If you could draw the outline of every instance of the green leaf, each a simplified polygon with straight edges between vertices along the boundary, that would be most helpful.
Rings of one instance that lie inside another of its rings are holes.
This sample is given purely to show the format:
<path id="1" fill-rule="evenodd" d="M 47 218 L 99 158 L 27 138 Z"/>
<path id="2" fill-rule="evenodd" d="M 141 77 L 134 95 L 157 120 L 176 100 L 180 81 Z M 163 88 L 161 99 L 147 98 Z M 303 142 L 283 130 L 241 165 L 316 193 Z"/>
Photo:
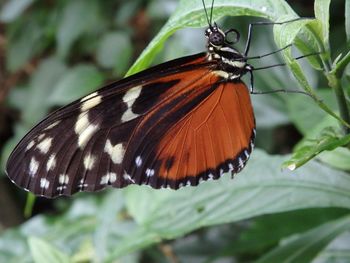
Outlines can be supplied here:
<path id="1" fill-rule="evenodd" d="M 140 56 L 128 72 L 127 75 L 133 74 L 144 69 L 150 65 L 155 56 L 162 48 L 166 39 L 176 31 L 185 27 L 201 27 L 208 26 L 207 22 L 201 1 L 193 1 L 181 0 L 176 10 L 163 27 Z M 287 3 L 282 0 L 268 1 L 250 0 L 252 1 L 238 0 L 218 0 L 214 2 L 213 16 L 213 20 L 216 21 L 222 17 L 227 16 L 256 16 L 270 19 L 270 20 L 275 21 L 284 15 L 288 15 L 296 17 L 295 13 Z M 206 6 L 210 6 L 212 1 L 206 0 Z"/>
<path id="2" fill-rule="evenodd" d="M 348 44 L 350 41 L 350 0 L 345 0 L 345 27 L 347 39 Z"/>
<path id="3" fill-rule="evenodd" d="M 176 191 L 163 189 L 155 191 L 147 187 L 133 186 L 121 191 L 125 194 L 127 210 L 119 210 L 124 203 L 117 190 L 112 191 L 104 197 L 103 193 L 98 197 L 87 194 L 81 194 L 77 196 L 68 212 L 62 215 L 54 216 L 38 216 L 23 224 L 17 231 L 17 235 L 12 231 L 0 236 L 0 258 L 2 253 L 9 253 L 16 263 L 20 257 L 28 258 L 29 251 L 22 243 L 26 237 L 35 235 L 46 240 L 66 253 L 72 255 L 83 249 L 86 253 L 85 261 L 96 261 L 96 253 L 101 253 L 103 259 L 106 253 L 94 245 L 83 245 L 97 242 L 100 237 L 102 242 L 108 245 L 107 256 L 104 262 L 112 262 L 124 255 L 134 252 L 165 239 L 170 239 L 182 236 L 194 230 L 209 226 L 238 221 L 260 215 L 307 208 L 326 207 L 342 207 L 350 209 L 350 178 L 347 173 L 335 170 L 321 163 L 312 161 L 294 172 L 280 171 L 279 166 L 286 157 L 276 156 L 272 157 L 259 150 L 255 150 L 246 168 L 232 180 L 228 174 L 217 181 L 206 182 L 196 187 L 191 187 Z M 18 250 L 16 254 L 11 250 L 15 246 Z M 135 218 L 136 222 L 132 221 L 130 215 Z M 100 197 L 103 201 L 101 206 Z"/>
<path id="4" fill-rule="evenodd" d="M 134 0 L 132 1 L 125 2 L 120 6 L 118 6 L 118 8 L 114 17 L 114 24 L 117 26 L 129 26 L 129 22 L 132 18 L 138 11 L 140 7 L 142 4 L 142 0 Z"/>
<path id="5" fill-rule="evenodd" d="M 276 44 L 281 48 L 293 43 L 295 39 L 301 30 L 308 24 L 312 23 L 315 20 L 309 19 L 304 19 L 302 20 L 301 20 L 274 26 L 274 36 Z M 287 21 L 291 20 L 295 18 L 295 16 L 281 16 L 278 21 L 279 22 Z M 288 59 L 292 60 L 291 51 L 291 49 L 289 49 L 284 52 Z"/>
<path id="6" fill-rule="evenodd" d="M 306 232 L 302 234 L 294 236 L 291 239 L 281 243 L 281 245 L 264 256 L 259 260 L 255 262 L 259 263 L 271 262 L 292 263 L 306 263 L 311 262 L 324 247 L 335 238 L 342 233 L 346 231 L 350 230 L 350 216 L 346 216 L 341 218 L 324 224 Z"/>
<path id="7" fill-rule="evenodd" d="M 7 34 L 8 42 L 6 56 L 6 66 L 8 70 L 12 72 L 17 70 L 27 63 L 29 60 L 42 51 L 45 47 L 48 41 L 44 36 L 45 32 L 45 28 L 40 20 L 38 15 L 33 14 L 33 15 L 26 16 L 22 19 L 16 24 L 10 25 L 7 28 Z"/>
<path id="8" fill-rule="evenodd" d="M 36 0 L 11 0 L 6 3 L 5 4 L 0 11 L 0 21 L 7 23 L 11 22 L 20 16 L 24 11 L 26 9 Z"/>
<path id="9" fill-rule="evenodd" d="M 307 165 L 293 172 L 281 171 L 277 168 L 285 158 L 268 156 L 260 151 L 256 150 L 246 168 L 232 180 L 227 175 L 217 181 L 207 182 L 202 184 L 195 188 L 186 188 L 178 191 L 164 190 L 155 191 L 146 187 L 131 186 L 126 189 L 127 208 L 129 212 L 137 222 L 139 227 L 127 235 L 113 251 L 108 261 L 111 262 L 120 256 L 164 239 L 176 238 L 196 229 L 213 225 L 234 222 L 259 215 L 305 208 L 334 206 L 350 208 L 350 177 L 345 173 L 333 170 L 317 162 L 311 162 Z"/>
<path id="10" fill-rule="evenodd" d="M 67 67 L 61 61 L 54 57 L 43 60 L 36 71 L 32 76 L 30 82 L 30 86 L 28 90 L 27 101 L 19 101 L 17 102 L 20 106 L 22 110 L 22 120 L 29 129 L 41 119 L 45 116 L 52 105 L 46 100 L 52 93 L 55 87 L 54 83 L 58 83 L 61 77 L 66 74 Z"/>
<path id="11" fill-rule="evenodd" d="M 319 98 L 318 97 L 308 82 L 306 77 L 305 76 L 301 67 L 295 60 L 291 61 L 288 59 L 289 61 L 287 62 L 292 71 L 293 74 L 299 83 L 302 88 L 313 98 L 315 103 L 324 111 L 337 120 L 343 125 L 346 127 L 350 127 L 350 124 L 345 121 L 339 116 L 326 104 Z"/>
<path id="12" fill-rule="evenodd" d="M 350 157 L 350 151 L 348 148 L 344 147 L 339 147 L 331 151 L 325 151 L 318 155 L 318 159 L 332 167 L 343 170 L 348 171 L 350 171 L 350 161 L 349 163 Z"/>
<path id="13" fill-rule="evenodd" d="M 304 96 L 289 96 L 287 102 L 288 115 L 293 122 L 301 133 L 307 137 L 311 137 L 315 136 L 320 133 L 322 129 L 328 126 L 337 125 L 333 118 L 329 118 L 329 116 L 324 111 L 320 111 L 319 107 L 314 103 L 310 97 Z M 336 109 L 337 106 L 333 91 L 327 88 L 318 90 L 318 95 L 325 101 L 329 104 L 332 109 Z M 318 128 L 319 124 L 324 122 L 325 124 Z"/>
<path id="14" fill-rule="evenodd" d="M 329 9 L 331 1 L 332 0 L 315 0 L 314 6 L 315 16 L 319 21 L 321 21 L 322 34 L 323 38 L 323 43 L 326 48 L 327 52 L 329 49 Z"/>
<path id="15" fill-rule="evenodd" d="M 94 65 L 81 64 L 74 67 L 70 69 L 68 73 L 63 76 L 57 83 L 54 87 L 52 93 L 48 96 L 47 103 L 52 106 L 55 105 L 64 105 L 89 93 L 92 92 L 102 85 L 104 80 L 104 77 L 98 70 Z"/>
<path id="16" fill-rule="evenodd" d="M 95 29 L 99 21 L 99 17 L 100 13 L 98 2 L 94 0 L 76 0 L 74 1 L 68 1 L 63 11 L 62 18 L 58 26 L 58 31 L 56 35 L 57 40 L 58 44 L 57 48 L 58 56 L 65 57 L 68 53 L 72 44 L 81 36 Z"/>
<path id="17" fill-rule="evenodd" d="M 350 262 L 350 231 L 348 231 L 344 233 L 335 238 L 322 252 L 315 258 L 313 262 L 322 263 L 337 262 L 341 263 L 342 262 Z"/>
<path id="18" fill-rule="evenodd" d="M 111 242 L 110 237 L 111 226 L 116 225 L 116 221 L 120 221 L 118 225 L 125 228 L 125 224 L 124 226 L 122 220 L 115 217 L 118 215 L 124 207 L 124 199 L 123 195 L 121 191 L 110 191 L 106 196 L 103 201 L 99 208 L 99 212 L 97 216 L 97 226 L 94 235 L 93 239 L 94 243 L 93 243 L 95 250 L 96 258 L 98 262 L 103 262 L 107 256 L 109 251 L 108 251 L 111 246 L 110 244 L 115 244 L 117 240 L 112 240 L 115 242 Z"/>
<path id="19" fill-rule="evenodd" d="M 242 230 L 237 240 L 232 240 L 228 245 L 234 242 L 234 246 L 230 247 L 230 254 L 234 255 L 243 252 L 261 254 L 261 251 L 266 251 L 272 247 L 277 246 L 282 239 L 293 234 L 304 232 L 329 221 L 337 219 L 348 214 L 348 209 L 330 208 L 323 208 L 321 209 L 304 209 L 281 213 L 277 213 L 265 215 L 252 219 L 246 228 Z"/>
<path id="20" fill-rule="evenodd" d="M 101 66 L 108 69 L 114 69 L 119 75 L 123 75 L 129 66 L 130 64 L 132 53 L 132 45 L 129 37 L 126 33 L 120 32 L 109 32 L 103 36 L 98 46 L 96 57 L 99 64 Z"/>
<path id="21" fill-rule="evenodd" d="M 30 237 L 28 241 L 31 253 L 35 262 L 36 263 L 48 263 L 46 262 L 55 263 L 67 263 L 71 262 L 68 256 L 58 250 L 47 242 L 39 238 L 35 237 Z"/>
<path id="22" fill-rule="evenodd" d="M 350 143 L 350 134 L 343 136 L 339 134 L 331 127 L 328 127 L 323 130 L 318 138 L 314 139 L 307 139 L 300 145 L 295 150 L 291 159 L 283 163 L 283 167 L 288 169 L 293 170 L 303 165 L 310 160 L 319 154 L 324 151 L 331 151 L 338 147 L 346 145 Z"/>

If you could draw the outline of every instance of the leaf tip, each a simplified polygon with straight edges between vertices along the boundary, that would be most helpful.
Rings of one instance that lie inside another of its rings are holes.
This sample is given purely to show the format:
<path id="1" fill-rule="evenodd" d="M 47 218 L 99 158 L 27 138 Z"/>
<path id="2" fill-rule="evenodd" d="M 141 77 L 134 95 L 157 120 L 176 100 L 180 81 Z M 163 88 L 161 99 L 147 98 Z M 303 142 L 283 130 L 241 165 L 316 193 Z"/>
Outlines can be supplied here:
<path id="1" fill-rule="evenodd" d="M 294 171 L 296 169 L 296 165 L 297 164 L 293 163 L 287 166 L 287 167 L 290 171 Z"/>

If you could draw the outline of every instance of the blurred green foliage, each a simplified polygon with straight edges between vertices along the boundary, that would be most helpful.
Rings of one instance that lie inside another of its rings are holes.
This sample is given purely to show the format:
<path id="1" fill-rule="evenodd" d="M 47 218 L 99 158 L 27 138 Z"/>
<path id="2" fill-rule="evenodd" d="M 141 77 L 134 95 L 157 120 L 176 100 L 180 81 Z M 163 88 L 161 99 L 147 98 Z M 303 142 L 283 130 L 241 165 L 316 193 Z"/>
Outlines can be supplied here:
<path id="1" fill-rule="evenodd" d="M 255 72 L 256 89 L 266 91 L 281 88 L 302 88 L 313 97 L 279 94 L 252 97 L 258 127 L 257 148 L 246 169 L 232 180 L 227 176 L 218 181 L 205 183 L 195 188 L 187 188 L 177 191 L 157 190 L 136 186 L 93 194 L 81 193 L 72 198 L 61 198 L 50 202 L 37 199 L 34 211 L 36 215 L 19 225 L 0 232 L 0 262 L 271 262 L 350 262 L 349 210 L 350 206 L 350 153 L 347 114 L 340 109 L 344 104 L 339 95 L 341 90 L 348 101 L 350 70 L 346 67 L 349 61 L 349 14 L 350 0 L 342 1 L 315 0 L 314 9 L 296 5 L 298 12 L 307 16 L 316 16 L 317 20 L 310 19 L 272 29 L 262 27 L 254 31 L 252 55 L 260 55 L 294 42 L 298 49 L 283 51 L 283 59 L 277 55 L 254 61 L 254 66 L 270 65 L 285 62 L 288 67 Z M 201 1 L 147 0 L 122 1 L 112 0 L 62 0 L 58 1 L 10 0 L 0 8 L 0 23 L 5 29 L 6 48 L 4 68 L 0 70 L 7 77 L 16 76 L 14 85 L 8 88 L 5 107 L 17 113 L 10 128 L 13 133 L 12 138 L 6 138 L 1 157 L 3 168 L 9 153 L 22 136 L 50 111 L 93 91 L 108 81 L 136 72 L 156 63 L 205 50 L 203 32 L 206 22 Z M 226 28 L 234 27 L 241 31 L 243 38 L 238 48 L 243 48 L 248 23 L 263 19 L 283 21 L 296 17 L 293 1 L 275 1 L 215 0 L 213 18 Z M 21 211 L 25 194 L 20 189 L 10 195 Z M 292 57 L 322 50 L 322 55 L 296 62 Z M 280 170 L 282 163 L 289 167 L 298 168 L 294 171 Z M 278 154 L 290 151 L 295 146 L 293 156 L 282 156 Z M 337 20 L 345 14 L 345 20 L 329 24 L 330 18 Z M 128 72 L 131 62 L 144 50 Z M 287 139 L 279 139 L 286 132 Z"/>

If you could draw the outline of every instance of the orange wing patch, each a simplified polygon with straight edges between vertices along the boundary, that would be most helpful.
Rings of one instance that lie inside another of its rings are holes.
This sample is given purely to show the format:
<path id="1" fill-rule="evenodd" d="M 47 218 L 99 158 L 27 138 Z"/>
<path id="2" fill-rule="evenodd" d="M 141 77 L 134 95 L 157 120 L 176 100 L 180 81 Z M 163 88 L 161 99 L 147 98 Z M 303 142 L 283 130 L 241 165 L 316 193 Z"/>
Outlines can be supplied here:
<path id="1" fill-rule="evenodd" d="M 235 83 L 223 83 L 218 86 L 214 92 L 203 101 L 180 121 L 173 126 L 161 139 L 156 151 L 156 159 L 162 160 L 158 173 L 159 181 L 172 188 L 177 188 L 183 185 L 196 185 L 202 180 L 217 179 L 225 172 L 237 173 L 243 168 L 252 150 L 255 133 L 255 123 L 253 111 L 248 90 L 244 83 L 239 82 Z"/>

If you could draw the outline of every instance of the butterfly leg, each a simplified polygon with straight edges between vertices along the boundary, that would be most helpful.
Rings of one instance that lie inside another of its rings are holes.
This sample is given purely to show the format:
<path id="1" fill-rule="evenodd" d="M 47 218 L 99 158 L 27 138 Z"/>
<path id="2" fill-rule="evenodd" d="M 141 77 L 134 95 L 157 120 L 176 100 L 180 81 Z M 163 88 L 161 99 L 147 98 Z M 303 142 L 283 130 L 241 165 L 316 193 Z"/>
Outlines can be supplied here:
<path id="1" fill-rule="evenodd" d="M 285 66 L 288 64 L 284 63 L 277 63 L 279 64 L 275 64 L 267 66 L 253 68 L 252 70 L 257 71 L 255 70 L 259 70 L 271 68 L 281 66 Z M 322 52 L 314 52 L 316 53 L 312 53 L 300 56 L 294 58 L 292 59 L 297 60 L 311 56 L 314 56 L 322 54 Z"/>
<path id="2" fill-rule="evenodd" d="M 248 33 L 247 40 L 244 53 L 244 56 L 247 56 L 250 48 L 251 41 L 253 29 L 254 26 L 263 25 L 281 25 L 287 23 L 288 23 L 305 19 L 306 18 L 297 18 L 295 19 L 294 19 L 282 22 L 260 22 L 250 23 L 248 29 Z M 286 46 L 285 48 L 287 48 Z M 277 50 L 276 52 L 278 52 Z"/>
<path id="3" fill-rule="evenodd" d="M 255 94 L 254 87 L 254 78 L 252 70 L 254 69 L 252 69 L 248 71 L 249 75 L 250 75 L 250 79 L 249 88 L 251 94 Z"/>

